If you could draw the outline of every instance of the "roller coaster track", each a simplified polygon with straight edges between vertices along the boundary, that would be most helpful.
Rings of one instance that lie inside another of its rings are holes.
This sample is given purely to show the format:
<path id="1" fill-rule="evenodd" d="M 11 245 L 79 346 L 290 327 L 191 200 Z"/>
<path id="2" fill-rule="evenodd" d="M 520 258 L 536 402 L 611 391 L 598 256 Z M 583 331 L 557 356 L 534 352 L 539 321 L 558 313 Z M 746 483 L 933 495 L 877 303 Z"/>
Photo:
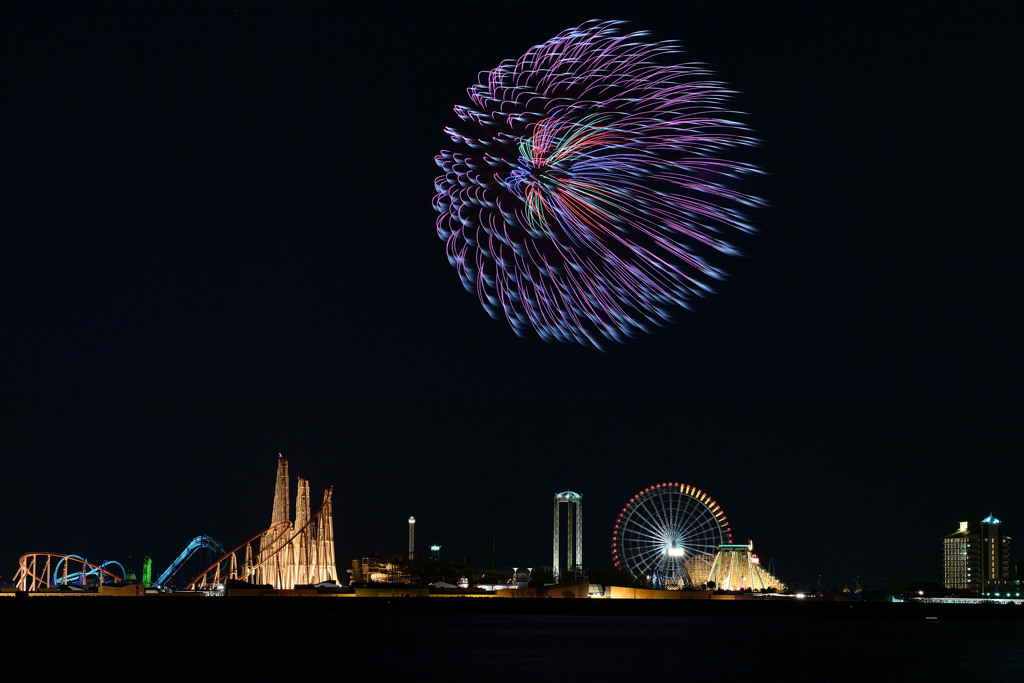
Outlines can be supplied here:
<path id="1" fill-rule="evenodd" d="M 315 514 L 311 515 L 302 527 L 292 531 L 290 522 L 280 522 L 257 534 L 228 552 L 202 572 L 190 583 L 186 585 L 186 590 L 206 589 L 216 585 L 223 579 L 236 579 L 246 581 L 259 576 L 259 570 L 283 553 L 288 556 L 298 544 L 300 557 L 296 558 L 298 566 L 306 567 L 305 573 L 297 572 L 299 581 L 316 581 L 331 578 L 335 580 L 333 550 L 333 523 L 331 519 L 331 506 L 332 490 L 328 488 L 325 492 L 324 501 Z M 325 522 L 331 548 L 329 557 L 319 557 L 316 548 L 310 548 L 311 544 L 295 543 L 301 539 L 308 539 L 312 532 L 324 528 Z M 262 540 L 261 549 L 254 558 L 251 544 L 258 539 Z M 236 554 L 244 548 L 245 555 L 240 570 Z M 229 562 L 226 572 L 221 566 L 224 562 Z"/>
<path id="2" fill-rule="evenodd" d="M 309 489 L 307 480 L 299 478 L 299 494 L 296 500 L 297 529 L 287 518 L 287 460 L 279 460 L 278 490 L 275 499 L 274 524 L 226 553 L 220 543 L 208 536 L 197 536 L 154 583 L 154 587 L 164 587 L 202 549 L 221 554 L 220 558 L 186 585 L 186 589 L 206 589 L 228 579 L 270 584 L 277 588 L 290 588 L 294 585 L 338 580 L 334 553 L 332 499 L 333 488 L 325 489 L 323 502 L 315 514 L 309 514 Z M 82 556 L 48 552 L 35 552 L 22 555 L 15 578 L 16 587 L 23 591 L 34 591 L 51 586 L 84 584 L 89 577 L 96 576 L 102 581 L 108 580 L 122 581 L 128 578 L 125 568 L 117 561 L 105 561 L 98 565 L 90 563 Z M 107 565 L 116 565 L 122 571 L 120 577 L 107 569 Z M 73 562 L 81 566 L 78 572 L 68 571 Z M 260 541 L 258 552 L 253 554 L 252 543 Z M 238 555 L 244 548 L 244 557 L 239 567 Z"/>
<path id="3" fill-rule="evenodd" d="M 247 581 L 256 568 L 252 563 L 251 544 L 255 541 L 277 530 L 277 535 L 273 540 L 285 534 L 290 526 L 290 522 L 280 522 L 265 530 L 260 532 L 223 555 L 188 584 L 184 589 L 192 590 L 218 584 L 223 579 L 238 579 Z M 237 560 L 237 553 L 244 548 L 246 549 L 246 556 L 243 562 L 241 570 L 238 569 Z M 230 561 L 230 567 L 226 574 L 221 575 L 221 565 L 226 561 Z M 210 572 L 215 572 L 212 581 L 206 581 Z"/>
<path id="4" fill-rule="evenodd" d="M 103 561 L 100 565 L 92 564 L 78 555 L 47 552 L 25 553 L 20 559 L 18 571 L 15 576 L 15 584 L 19 591 L 34 591 L 44 587 L 64 585 L 82 585 L 88 576 L 108 577 L 112 580 L 124 580 L 126 575 L 124 567 L 117 561 Z M 114 564 L 121 568 L 121 577 L 106 569 L 107 564 Z M 71 562 L 80 563 L 80 571 L 68 573 Z M 53 562 L 56 557 L 55 567 Z"/>
<path id="5" fill-rule="evenodd" d="M 216 553 L 224 553 L 224 548 L 220 543 L 211 537 L 205 535 L 201 535 L 192 540 L 182 552 L 175 560 L 157 579 L 152 585 L 157 588 L 162 588 L 166 586 L 174 575 L 184 567 L 185 563 L 201 550 L 208 549 Z"/>

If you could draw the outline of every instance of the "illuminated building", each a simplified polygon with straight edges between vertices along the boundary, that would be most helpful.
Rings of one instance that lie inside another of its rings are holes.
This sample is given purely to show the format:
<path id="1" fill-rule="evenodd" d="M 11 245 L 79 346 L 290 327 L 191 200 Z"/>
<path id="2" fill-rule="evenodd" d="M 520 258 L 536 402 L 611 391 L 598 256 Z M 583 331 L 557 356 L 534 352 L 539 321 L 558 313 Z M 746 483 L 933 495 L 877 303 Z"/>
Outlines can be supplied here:
<path id="1" fill-rule="evenodd" d="M 944 538 L 944 584 L 946 588 L 981 593 L 988 584 L 997 584 L 1010 580 L 1009 561 L 1009 538 L 1002 533 L 999 520 L 991 515 L 980 522 L 962 521 L 957 531 Z"/>
<path id="2" fill-rule="evenodd" d="M 379 583 L 404 584 L 412 584 L 419 583 L 415 577 L 405 571 L 406 567 L 403 563 L 393 563 L 377 557 L 365 557 L 360 560 L 352 560 L 351 581 L 354 584 Z"/>

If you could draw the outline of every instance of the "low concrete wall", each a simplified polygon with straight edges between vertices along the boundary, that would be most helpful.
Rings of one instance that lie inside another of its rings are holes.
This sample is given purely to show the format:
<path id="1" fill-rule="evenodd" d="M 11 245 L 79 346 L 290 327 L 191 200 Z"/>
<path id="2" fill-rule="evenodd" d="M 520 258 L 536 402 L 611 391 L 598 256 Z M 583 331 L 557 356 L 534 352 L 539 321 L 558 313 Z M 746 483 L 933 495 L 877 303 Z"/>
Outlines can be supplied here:
<path id="1" fill-rule="evenodd" d="M 711 591 L 663 590 L 632 588 L 616 586 L 606 587 L 606 593 L 613 599 L 691 599 L 706 600 L 712 597 Z"/>
<path id="2" fill-rule="evenodd" d="M 133 597 L 145 595 L 145 587 L 141 584 L 133 584 L 121 586 L 110 586 L 101 584 L 98 588 L 99 595 L 122 596 L 131 596 Z"/>
<path id="3" fill-rule="evenodd" d="M 362 597 L 382 597 L 389 598 L 429 596 L 430 592 L 428 587 L 406 587 L 390 587 L 384 588 L 370 587 L 354 588 L 355 596 Z"/>
<path id="4" fill-rule="evenodd" d="M 506 598 L 587 598 L 589 593 L 589 582 L 584 581 L 549 585 L 496 591 L 494 596 Z"/>
<path id="5" fill-rule="evenodd" d="M 226 596 L 268 597 L 300 597 L 317 596 L 317 592 L 315 588 L 311 589 L 284 589 L 262 588 L 230 588 L 226 589 Z"/>

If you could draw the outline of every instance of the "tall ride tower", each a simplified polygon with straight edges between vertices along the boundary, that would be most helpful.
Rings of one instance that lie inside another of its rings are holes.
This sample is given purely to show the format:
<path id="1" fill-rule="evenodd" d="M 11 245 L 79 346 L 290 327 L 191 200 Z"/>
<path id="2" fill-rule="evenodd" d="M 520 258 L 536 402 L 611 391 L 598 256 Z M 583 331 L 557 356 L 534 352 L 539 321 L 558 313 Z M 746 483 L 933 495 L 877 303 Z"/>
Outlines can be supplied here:
<path id="1" fill-rule="evenodd" d="M 414 559 L 414 547 L 415 525 L 415 520 L 414 516 L 410 516 L 408 521 L 409 523 L 409 540 L 408 557 L 410 561 Z"/>
<path id="2" fill-rule="evenodd" d="M 287 583 L 295 584 L 288 570 L 291 563 L 289 543 L 292 529 L 290 518 L 288 461 L 279 454 L 272 520 L 270 530 L 261 537 L 259 553 L 261 560 L 256 582 L 270 584 L 276 587 L 285 587 Z"/>
<path id="3" fill-rule="evenodd" d="M 311 514 L 309 482 L 299 477 L 295 508 L 296 518 L 294 524 L 290 519 L 288 468 L 287 460 L 279 456 L 272 522 L 271 527 L 261 536 L 259 553 L 255 560 L 247 558 L 246 565 L 252 567 L 252 582 L 270 584 L 276 588 L 291 589 L 297 584 L 313 584 L 325 581 L 338 582 L 334 551 L 332 501 L 332 488 L 325 490 L 323 504 L 315 514 Z"/>
<path id="4" fill-rule="evenodd" d="M 290 520 L 289 498 L 288 461 L 279 452 L 278 468 L 275 492 L 272 521 L 272 525 L 282 522 L 286 522 Z"/>
<path id="5" fill-rule="evenodd" d="M 571 491 L 566 491 L 555 495 L 554 500 L 553 545 L 553 565 L 554 581 L 558 582 L 566 578 L 562 570 L 559 531 L 560 503 L 565 503 L 567 507 L 566 539 L 567 543 L 567 569 L 574 573 L 582 568 L 582 514 L 581 509 L 582 495 Z"/>

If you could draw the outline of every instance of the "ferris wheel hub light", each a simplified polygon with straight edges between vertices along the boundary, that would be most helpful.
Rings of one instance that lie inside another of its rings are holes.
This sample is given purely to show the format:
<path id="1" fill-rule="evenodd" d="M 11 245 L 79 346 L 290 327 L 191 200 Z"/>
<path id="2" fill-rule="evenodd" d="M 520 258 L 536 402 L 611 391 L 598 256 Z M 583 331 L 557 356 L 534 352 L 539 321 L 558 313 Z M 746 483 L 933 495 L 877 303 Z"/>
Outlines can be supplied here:
<path id="1" fill-rule="evenodd" d="M 685 549 L 683 548 L 673 547 L 668 549 L 668 553 L 667 551 L 668 556 L 673 557 L 681 557 L 685 555 Z"/>

